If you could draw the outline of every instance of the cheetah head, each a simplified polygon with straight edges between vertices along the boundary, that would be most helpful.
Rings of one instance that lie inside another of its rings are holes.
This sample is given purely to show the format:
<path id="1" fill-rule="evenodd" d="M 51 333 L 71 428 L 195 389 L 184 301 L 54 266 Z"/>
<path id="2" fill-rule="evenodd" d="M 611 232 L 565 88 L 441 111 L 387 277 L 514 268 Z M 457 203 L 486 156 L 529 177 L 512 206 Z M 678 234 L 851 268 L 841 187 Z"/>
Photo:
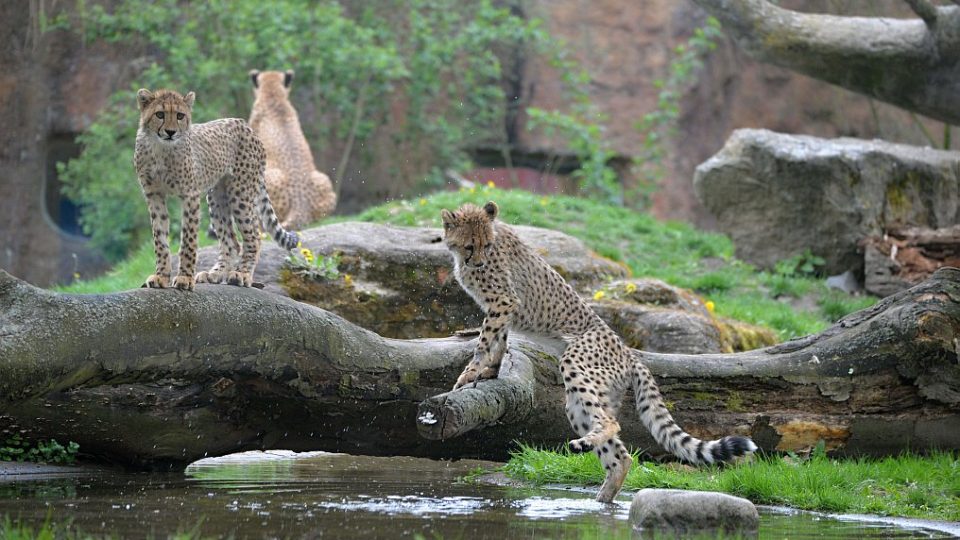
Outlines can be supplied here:
<path id="1" fill-rule="evenodd" d="M 447 246 L 453 254 L 458 264 L 467 268 L 482 268 L 491 254 L 496 237 L 493 224 L 499 212 L 497 205 L 492 201 L 487 203 L 481 208 L 471 204 L 466 204 L 454 212 L 444 209 L 441 213 L 444 229 L 444 238 Z"/>
<path id="2" fill-rule="evenodd" d="M 196 96 L 192 91 L 183 96 L 173 90 L 159 90 L 152 92 L 146 89 L 140 89 L 137 94 L 140 117 L 140 129 L 149 134 L 154 134 L 162 143 L 173 143 L 181 139 L 190 127 L 192 108 Z"/>
<path id="3" fill-rule="evenodd" d="M 285 97 L 289 94 L 290 88 L 294 75 L 294 70 L 288 70 L 284 72 L 276 71 L 269 71 L 261 72 L 257 70 L 251 70 L 249 73 L 254 89 L 254 93 L 257 98 L 264 94 L 277 95 Z"/>

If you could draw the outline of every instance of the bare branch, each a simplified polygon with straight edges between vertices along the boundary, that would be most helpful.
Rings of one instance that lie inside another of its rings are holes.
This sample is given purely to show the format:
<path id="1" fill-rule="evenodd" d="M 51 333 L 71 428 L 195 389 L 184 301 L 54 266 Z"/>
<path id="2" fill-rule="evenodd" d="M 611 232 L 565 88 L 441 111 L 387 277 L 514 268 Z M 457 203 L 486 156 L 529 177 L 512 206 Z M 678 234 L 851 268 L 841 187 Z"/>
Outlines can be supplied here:
<path id="1" fill-rule="evenodd" d="M 937 20 L 938 11 L 936 7 L 927 0 L 904 0 L 917 15 L 925 22 L 928 27 L 934 26 Z"/>
<path id="2" fill-rule="evenodd" d="M 915 11 L 924 16 L 924 20 L 841 16 L 802 13 L 781 8 L 765 0 L 692 0 L 721 21 L 725 32 L 757 60 L 786 68 L 947 123 L 960 125 L 960 70 L 956 69 L 956 59 L 960 53 L 960 9 L 954 6 L 935 6 L 924 0 L 908 0 Z"/>

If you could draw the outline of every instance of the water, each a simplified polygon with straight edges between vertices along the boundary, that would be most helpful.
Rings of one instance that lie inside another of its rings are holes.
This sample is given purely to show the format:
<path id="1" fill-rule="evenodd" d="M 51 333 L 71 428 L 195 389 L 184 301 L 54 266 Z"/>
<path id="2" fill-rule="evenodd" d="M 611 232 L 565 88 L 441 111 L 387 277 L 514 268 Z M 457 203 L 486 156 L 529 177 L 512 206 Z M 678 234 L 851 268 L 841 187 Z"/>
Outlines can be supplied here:
<path id="1" fill-rule="evenodd" d="M 119 473 L 112 471 L 93 471 L 0 483 L 0 513 L 39 525 L 49 514 L 56 523 L 71 520 L 75 528 L 91 535 L 109 534 L 121 538 L 164 538 L 176 532 L 197 531 L 204 537 L 265 538 L 414 538 L 473 539 L 480 538 L 533 539 L 554 538 L 587 539 L 635 537 L 627 521 L 629 498 L 623 495 L 613 506 L 596 503 L 589 492 L 526 488 L 458 482 L 460 478 L 481 466 L 489 470 L 491 463 L 466 460 L 451 462 L 411 458 L 377 458 L 319 453 L 308 457 L 278 453 L 234 456 L 195 463 L 183 473 Z M 954 538 L 950 533 L 766 509 L 762 511 L 760 538 Z"/>

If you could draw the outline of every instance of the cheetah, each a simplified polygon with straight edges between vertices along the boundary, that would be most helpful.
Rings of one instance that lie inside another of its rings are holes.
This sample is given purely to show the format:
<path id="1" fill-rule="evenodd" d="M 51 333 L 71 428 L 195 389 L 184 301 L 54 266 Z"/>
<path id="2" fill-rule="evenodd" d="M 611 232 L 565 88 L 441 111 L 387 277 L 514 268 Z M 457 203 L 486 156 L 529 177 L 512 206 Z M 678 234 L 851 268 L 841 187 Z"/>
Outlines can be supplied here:
<path id="1" fill-rule="evenodd" d="M 249 74 L 253 83 L 255 98 L 249 121 L 250 125 L 264 144 L 267 158 L 265 175 L 267 188 L 283 227 L 290 229 L 299 229 L 331 213 L 336 205 L 336 195 L 328 176 L 316 170 L 310 148 L 302 132 L 296 111 L 289 100 L 289 93 L 294 74 L 294 70 L 260 72 L 252 69 Z"/>
<path id="2" fill-rule="evenodd" d="M 474 356 L 457 380 L 453 390 L 497 376 L 506 347 L 508 329 L 559 338 L 567 343 L 559 365 L 565 388 L 566 411 L 570 424 L 580 437 L 568 443 L 572 452 L 595 451 L 605 468 L 606 476 L 597 496 L 598 501 L 610 503 L 620 490 L 633 460 L 618 436 L 620 431 L 617 416 L 626 388 L 632 386 L 642 423 L 663 447 L 684 460 L 696 464 L 721 462 L 753 452 L 758 448 L 748 437 L 729 436 L 713 441 L 702 441 L 688 434 L 674 422 L 650 372 L 623 342 L 544 259 L 521 241 L 511 228 L 497 220 L 498 208 L 493 201 L 480 208 L 468 203 L 455 212 L 442 210 L 444 240 L 454 259 L 454 275 L 462 287 L 480 306 L 485 314 Z"/>
<path id="3" fill-rule="evenodd" d="M 174 91 L 140 89 L 137 94 L 140 120 L 135 146 L 134 164 L 149 210 L 156 257 L 156 273 L 146 278 L 146 287 L 193 290 L 196 283 L 226 283 L 247 287 L 251 286 L 260 248 L 260 221 L 282 247 L 290 250 L 299 243 L 296 234 L 288 232 L 279 224 L 264 184 L 265 153 L 262 144 L 244 120 L 232 118 L 191 125 L 194 92 L 182 95 Z M 219 256 L 212 269 L 194 275 L 197 259 L 197 231 L 200 220 L 200 198 L 206 192 L 212 225 L 219 239 Z M 169 223 L 166 199 L 170 195 L 179 196 L 183 202 L 179 274 L 171 281 L 171 260 L 168 243 Z M 243 240 L 242 253 L 233 226 L 238 227 Z"/>

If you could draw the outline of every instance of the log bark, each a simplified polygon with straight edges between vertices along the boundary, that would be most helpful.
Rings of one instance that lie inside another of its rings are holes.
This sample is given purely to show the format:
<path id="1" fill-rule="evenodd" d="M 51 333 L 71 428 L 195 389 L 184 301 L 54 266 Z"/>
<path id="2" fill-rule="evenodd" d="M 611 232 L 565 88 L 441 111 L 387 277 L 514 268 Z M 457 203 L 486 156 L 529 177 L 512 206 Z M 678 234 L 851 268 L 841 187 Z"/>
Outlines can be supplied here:
<path id="1" fill-rule="evenodd" d="M 380 337 L 321 309 L 259 290 L 203 285 L 193 293 L 143 289 L 103 295 L 65 295 L 38 289 L 0 271 L 0 432 L 21 432 L 27 437 L 77 441 L 85 455 L 140 468 L 179 467 L 200 457 L 258 448 L 341 451 L 362 454 L 503 459 L 516 441 L 552 446 L 564 443 L 572 434 L 563 412 L 563 390 L 556 365 L 557 345 L 513 335 L 500 378 L 454 392 L 446 392 L 473 351 L 474 341 L 464 338 L 397 340 Z M 694 355 L 636 352 L 651 367 L 678 422 L 698 437 L 713 437 L 733 433 L 750 434 L 764 450 L 802 450 L 822 439 L 836 452 L 880 454 L 960 446 L 960 371 L 956 354 L 960 312 L 960 269 L 941 269 L 928 280 L 841 321 L 825 332 L 765 349 L 743 353 Z M 625 441 L 656 454 L 661 453 L 627 404 L 620 416 Z"/>
<path id="2" fill-rule="evenodd" d="M 920 18 L 906 19 L 851 17 L 801 13 L 781 8 L 766 0 L 693 0 L 722 22 L 724 30 L 757 60 L 786 68 L 951 124 L 960 124 L 960 110 L 955 106 L 960 100 L 960 70 L 956 59 L 960 56 L 960 6 L 935 6 L 925 1 L 909 1 L 910 6 Z"/>

